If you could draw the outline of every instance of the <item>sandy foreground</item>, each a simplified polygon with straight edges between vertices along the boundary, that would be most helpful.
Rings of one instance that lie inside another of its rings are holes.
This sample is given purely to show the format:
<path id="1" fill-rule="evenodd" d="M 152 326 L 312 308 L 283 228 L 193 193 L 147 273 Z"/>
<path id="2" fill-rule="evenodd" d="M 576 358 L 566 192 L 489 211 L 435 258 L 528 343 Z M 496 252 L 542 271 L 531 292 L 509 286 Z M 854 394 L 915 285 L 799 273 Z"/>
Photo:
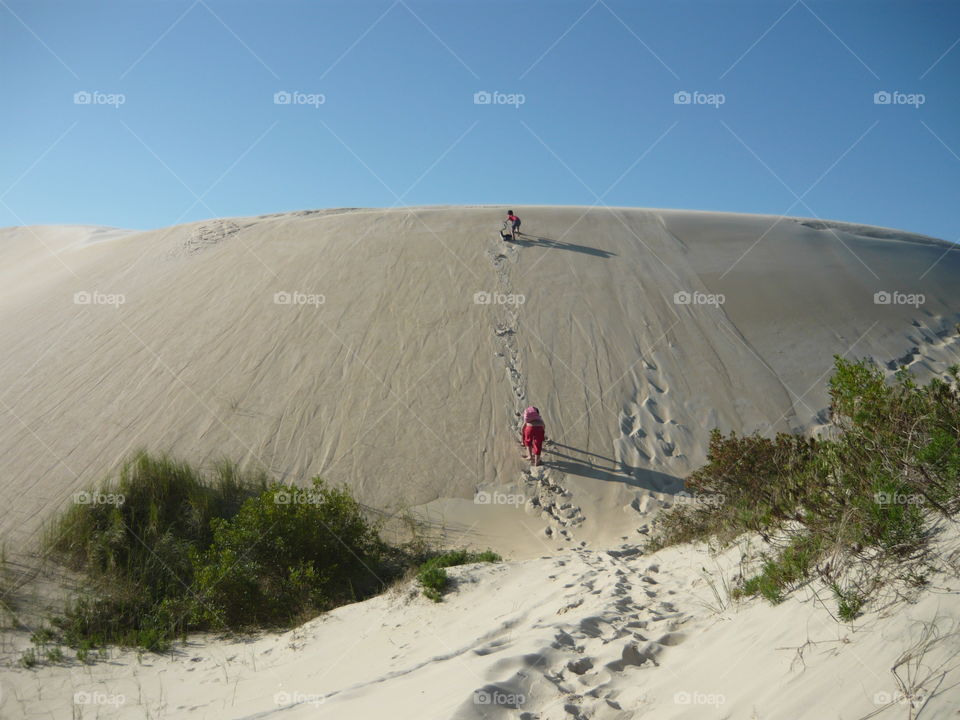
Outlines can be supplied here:
<path id="1" fill-rule="evenodd" d="M 701 548 L 680 547 L 643 557 L 629 546 L 610 551 L 579 550 L 496 565 L 472 565 L 452 570 L 457 589 L 436 605 L 410 584 L 371 600 L 335 610 L 288 633 L 239 642 L 198 638 L 169 657 L 116 653 L 96 666 L 5 671 L 4 717 L 161 718 L 534 718 L 556 720 L 583 718 L 866 718 L 872 713 L 889 718 L 955 718 L 960 678 L 960 582 L 938 577 L 917 603 L 891 605 L 846 625 L 831 618 L 832 599 L 828 590 L 812 586 L 775 608 L 757 600 L 738 605 L 725 599 L 724 580 L 736 572 L 740 549 L 714 557 Z M 943 547 L 960 562 L 956 532 Z"/>
<path id="2" fill-rule="evenodd" d="M 672 501 L 686 474 L 703 462 L 709 430 L 815 432 L 826 424 L 826 383 L 834 353 L 911 366 L 923 380 L 957 361 L 960 256 L 950 244 L 894 230 L 792 218 L 616 208 L 517 207 L 527 234 L 517 246 L 496 239 L 503 208 L 344 209 L 208 221 L 143 233 L 81 226 L 0 229 L 0 538 L 22 581 L 15 601 L 28 606 L 47 597 L 36 542 L 44 522 L 138 447 L 171 452 L 200 464 L 228 456 L 300 485 L 314 475 L 351 486 L 364 502 L 391 511 L 410 510 L 453 544 L 500 550 L 510 562 L 457 569 L 457 590 L 436 606 L 409 587 L 331 613 L 287 634 L 239 642 L 200 637 L 171 658 L 120 653 L 97 665 L 1 670 L 0 717 L 361 717 L 686 718 L 910 717 L 890 667 L 914 644 L 932 641 L 922 667 L 944 667 L 940 692 L 924 699 L 923 717 L 955 717 L 960 705 L 950 658 L 957 654 L 958 590 L 945 577 L 916 603 L 875 610 L 850 627 L 836 623 L 810 589 L 775 609 L 761 603 L 730 604 L 723 589 L 737 571 L 737 550 L 715 558 L 702 548 L 673 548 L 649 557 L 638 551 L 650 514 Z M 514 437 L 516 413 L 530 403 L 542 409 L 553 445 L 543 472 L 525 474 Z M 2 644 L 8 660 L 28 641 L 14 632 Z"/>

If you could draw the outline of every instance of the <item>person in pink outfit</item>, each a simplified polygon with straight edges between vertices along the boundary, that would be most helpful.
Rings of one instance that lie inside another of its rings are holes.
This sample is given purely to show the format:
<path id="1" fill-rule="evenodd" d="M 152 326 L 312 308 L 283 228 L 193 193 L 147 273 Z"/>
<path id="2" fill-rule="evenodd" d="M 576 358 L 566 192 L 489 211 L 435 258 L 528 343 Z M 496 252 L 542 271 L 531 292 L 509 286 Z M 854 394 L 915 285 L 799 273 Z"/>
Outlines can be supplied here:
<path id="1" fill-rule="evenodd" d="M 541 450 L 546 439 L 545 430 L 545 424 L 537 408 L 532 406 L 526 409 L 523 414 L 522 443 L 527 448 L 528 456 L 533 467 L 541 465 Z"/>

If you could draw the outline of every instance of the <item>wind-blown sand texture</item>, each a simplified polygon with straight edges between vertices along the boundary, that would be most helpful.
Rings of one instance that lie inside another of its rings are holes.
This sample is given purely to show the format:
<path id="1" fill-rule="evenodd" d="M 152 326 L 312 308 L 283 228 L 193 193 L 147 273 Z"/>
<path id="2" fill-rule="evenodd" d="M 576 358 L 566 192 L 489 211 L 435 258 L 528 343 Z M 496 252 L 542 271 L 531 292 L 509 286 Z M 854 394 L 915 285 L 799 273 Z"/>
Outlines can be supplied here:
<path id="1" fill-rule="evenodd" d="M 896 653 L 875 635 L 855 641 L 865 666 L 853 670 L 852 650 L 827 658 L 802 677 L 789 672 L 790 657 L 774 646 L 801 645 L 815 609 L 809 603 L 712 613 L 697 605 L 706 557 L 689 548 L 668 550 L 652 559 L 635 553 L 642 527 L 704 459 L 710 430 L 815 432 L 827 424 L 826 382 L 834 353 L 911 366 L 923 379 L 957 361 L 960 259 L 952 244 L 899 231 L 815 220 L 685 211 L 572 207 L 521 207 L 524 234 L 516 245 L 499 241 L 500 207 L 433 207 L 384 210 L 346 209 L 215 220 L 145 232 L 82 227 L 33 227 L 0 229 L 0 537 L 15 562 L 30 568 L 42 523 L 141 446 L 205 464 L 225 456 L 302 485 L 313 475 L 350 486 L 366 504 L 390 510 L 409 509 L 437 525 L 452 544 L 493 547 L 517 562 L 456 571 L 463 583 L 441 606 L 402 592 L 341 609 L 290 634 L 246 644 L 201 643 L 196 665 L 179 658 L 27 673 L 0 682 L 7 689 L 0 711 L 70 718 L 70 699 L 81 683 L 120 676 L 127 703 L 86 709 L 84 717 L 180 717 L 196 706 L 199 717 L 617 717 L 694 717 L 709 710 L 672 701 L 676 692 L 728 693 L 717 717 L 799 718 L 815 701 L 819 717 L 861 717 L 875 692 L 894 691 L 888 669 Z M 516 441 L 517 413 L 530 403 L 541 408 L 552 444 L 543 470 L 526 473 Z M 519 710 L 476 704 L 471 693 L 492 688 L 526 695 Z M 280 713 L 272 695 L 281 690 L 322 697 Z M 748 652 L 744 677 L 715 676 Z M 889 631 L 906 643 L 905 615 Z M 860 679 L 836 687 L 841 672 Z"/>

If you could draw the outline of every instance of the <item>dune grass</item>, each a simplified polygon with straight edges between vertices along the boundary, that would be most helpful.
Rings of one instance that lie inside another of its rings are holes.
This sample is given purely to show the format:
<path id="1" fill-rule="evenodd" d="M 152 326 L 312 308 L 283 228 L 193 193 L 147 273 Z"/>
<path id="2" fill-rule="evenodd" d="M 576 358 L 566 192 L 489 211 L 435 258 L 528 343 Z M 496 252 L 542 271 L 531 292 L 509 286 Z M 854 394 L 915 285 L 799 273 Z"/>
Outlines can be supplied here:
<path id="1" fill-rule="evenodd" d="M 478 553 L 472 553 L 465 550 L 455 550 L 436 555 L 420 565 L 417 574 L 417 578 L 423 589 L 424 595 L 435 602 L 441 602 L 442 596 L 449 584 L 449 578 L 445 568 L 467 564 L 483 562 L 499 562 L 502 558 L 497 554 L 489 550 Z"/>
<path id="2" fill-rule="evenodd" d="M 44 546 L 69 567 L 84 571 L 91 581 L 91 592 L 76 599 L 56 623 L 68 644 L 77 648 L 86 640 L 98 645 L 106 642 L 164 650 L 172 636 L 189 628 L 188 593 L 194 578 L 194 553 L 209 546 L 213 539 L 212 520 L 234 516 L 244 502 L 261 492 L 267 485 L 264 475 L 245 475 L 228 462 L 220 463 L 208 477 L 186 464 L 168 457 L 139 452 L 123 465 L 117 483 L 105 483 L 95 491 L 76 493 L 73 504 L 45 532 Z"/>
<path id="3" fill-rule="evenodd" d="M 97 491 L 78 493 L 74 502 L 45 533 L 44 546 L 63 563 L 84 573 L 89 585 L 52 623 L 53 635 L 24 660 L 31 665 L 59 657 L 55 651 L 46 655 L 46 644 L 61 642 L 76 649 L 80 662 L 93 660 L 95 650 L 111 644 L 164 652 L 179 637 L 196 630 L 235 631 L 289 627 L 332 608 L 378 594 L 392 582 L 418 569 L 428 595 L 438 601 L 447 584 L 445 567 L 471 562 L 500 560 L 493 553 L 431 552 L 420 537 L 403 546 L 386 544 L 380 537 L 380 524 L 344 489 L 332 488 L 316 477 L 308 489 L 268 481 L 263 473 L 244 473 L 225 461 L 206 475 L 180 460 L 138 452 L 122 466 L 117 482 L 105 482 Z"/>
<path id="4" fill-rule="evenodd" d="M 759 595 L 776 604 L 814 576 L 824 580 L 833 591 L 841 620 L 853 620 L 876 591 L 898 577 L 915 586 L 922 585 L 930 568 L 930 545 L 938 520 L 955 516 L 960 507 L 960 396 L 957 366 L 950 369 L 947 377 L 919 386 L 906 371 L 898 372 L 890 383 L 871 361 L 848 361 L 837 356 L 829 386 L 835 435 L 826 441 L 779 433 L 775 438 L 712 434 L 706 464 L 685 480 L 689 496 L 661 515 L 650 543 L 651 551 L 680 541 L 713 540 L 725 544 L 744 533 L 758 533 L 769 548 L 757 572 L 741 581 L 733 594 L 743 596 Z"/>

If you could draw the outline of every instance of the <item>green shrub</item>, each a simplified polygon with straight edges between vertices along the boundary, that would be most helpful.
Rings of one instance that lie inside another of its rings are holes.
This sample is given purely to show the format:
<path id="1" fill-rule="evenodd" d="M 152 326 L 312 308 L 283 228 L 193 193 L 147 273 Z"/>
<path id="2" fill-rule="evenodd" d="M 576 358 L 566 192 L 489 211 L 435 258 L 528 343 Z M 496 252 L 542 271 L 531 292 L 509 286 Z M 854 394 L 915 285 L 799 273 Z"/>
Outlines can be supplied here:
<path id="1" fill-rule="evenodd" d="M 424 595 L 435 602 L 440 602 L 449 581 L 448 575 L 445 568 L 439 567 L 430 567 L 419 570 L 417 577 L 423 588 Z"/>
<path id="2" fill-rule="evenodd" d="M 846 622 L 851 622 L 861 614 L 861 610 L 867 599 L 859 592 L 855 590 L 844 590 L 835 582 L 831 588 L 837 601 L 838 613 L 839 618 Z"/>
<path id="3" fill-rule="evenodd" d="M 470 563 L 489 562 L 499 562 L 502 558 L 497 554 L 489 550 L 478 553 L 471 553 L 463 549 L 444 552 L 429 559 L 420 566 L 416 577 L 423 587 L 424 595 L 435 602 L 440 602 L 449 582 L 446 568 Z"/>
<path id="4" fill-rule="evenodd" d="M 173 640 L 195 630 L 240 630 L 269 627 L 285 627 L 340 605 L 369 597 L 422 560 L 422 547 L 399 548 L 386 545 L 361 505 L 346 490 L 330 488 L 317 477 L 309 490 L 280 484 L 268 485 L 263 475 L 241 473 L 230 463 L 220 463 L 208 477 L 185 463 L 140 452 L 123 465 L 118 482 L 100 486 L 98 498 L 111 501 L 76 503 L 60 516 L 45 536 L 45 547 L 71 567 L 86 572 L 91 587 L 68 604 L 63 615 L 52 619 L 52 627 L 35 634 L 36 643 L 62 642 L 75 649 L 78 662 L 91 662 L 94 651 L 110 643 L 158 652 L 169 649 Z M 493 552 L 452 551 L 428 559 L 420 568 L 426 578 L 425 589 L 438 601 L 446 584 L 446 567 L 471 562 L 500 560 Z"/>
<path id="5" fill-rule="evenodd" d="M 192 555 L 196 586 L 193 618 L 201 624 L 227 628 L 288 624 L 293 620 L 366 597 L 382 589 L 384 547 L 374 526 L 366 520 L 360 506 L 346 490 L 329 488 L 316 478 L 309 493 L 276 483 L 256 497 L 248 500 L 232 520 L 214 520 L 212 545 L 205 551 Z"/>
<path id="6" fill-rule="evenodd" d="M 29 669 L 36 667 L 39 663 L 39 659 L 36 652 L 33 648 L 29 648 L 22 653 L 18 663 L 24 668 Z"/>
<path id="7" fill-rule="evenodd" d="M 711 434 L 707 463 L 685 480 L 693 502 L 679 504 L 661 516 L 650 545 L 653 550 L 673 543 L 712 538 L 726 543 L 744 532 L 757 533 L 772 546 L 757 574 L 742 580 L 736 595 L 759 595 L 777 604 L 787 593 L 816 574 L 833 585 L 846 571 L 869 564 L 880 575 L 922 578 L 935 515 L 952 517 L 960 508 L 960 369 L 951 368 L 946 379 L 935 379 L 921 388 L 902 370 L 888 383 L 881 370 L 868 361 L 851 362 L 837 356 L 829 385 L 833 423 L 837 431 L 830 440 L 814 440 L 782 433 L 773 438 Z M 855 618 L 880 580 L 854 593 L 836 593 L 841 619 Z"/>
<path id="8" fill-rule="evenodd" d="M 759 574 L 743 581 L 740 595 L 761 595 L 773 604 L 778 604 L 783 601 L 787 592 L 809 577 L 812 566 L 819 554 L 819 537 L 809 534 L 793 536 L 790 542 L 782 551 L 765 559 Z"/>
<path id="9" fill-rule="evenodd" d="M 97 497 L 110 502 L 78 502 L 68 509 L 47 532 L 44 545 L 70 567 L 84 571 L 90 580 L 89 590 L 67 605 L 64 615 L 52 621 L 58 638 L 77 650 L 81 663 L 88 660 L 93 649 L 109 643 L 165 651 L 173 639 L 191 630 L 286 625 L 307 615 L 367 596 L 381 588 L 385 578 L 396 576 L 403 554 L 385 547 L 357 504 L 346 491 L 329 489 L 317 478 L 310 494 L 291 486 L 268 485 L 263 474 L 245 474 L 229 463 L 220 463 L 208 477 L 183 462 L 140 452 L 123 465 L 118 482 L 100 486 Z"/>

